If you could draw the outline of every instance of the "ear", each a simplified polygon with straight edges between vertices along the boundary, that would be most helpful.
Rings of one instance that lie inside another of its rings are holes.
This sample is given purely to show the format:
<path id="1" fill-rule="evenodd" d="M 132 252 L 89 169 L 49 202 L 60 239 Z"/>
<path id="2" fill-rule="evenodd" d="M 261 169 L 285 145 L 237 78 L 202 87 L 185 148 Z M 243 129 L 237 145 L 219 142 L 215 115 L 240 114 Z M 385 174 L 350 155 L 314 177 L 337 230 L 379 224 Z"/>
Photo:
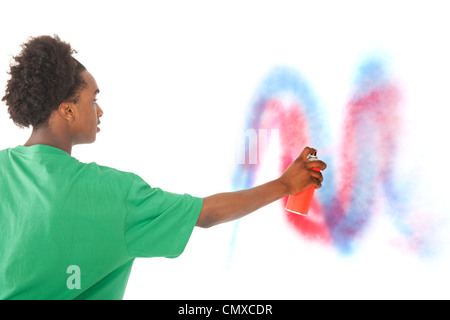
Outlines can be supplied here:
<path id="1" fill-rule="evenodd" d="M 58 108 L 58 111 L 61 117 L 62 117 L 68 121 L 71 122 L 75 121 L 76 115 L 76 109 L 73 103 L 71 102 L 64 102 L 60 104 Z"/>

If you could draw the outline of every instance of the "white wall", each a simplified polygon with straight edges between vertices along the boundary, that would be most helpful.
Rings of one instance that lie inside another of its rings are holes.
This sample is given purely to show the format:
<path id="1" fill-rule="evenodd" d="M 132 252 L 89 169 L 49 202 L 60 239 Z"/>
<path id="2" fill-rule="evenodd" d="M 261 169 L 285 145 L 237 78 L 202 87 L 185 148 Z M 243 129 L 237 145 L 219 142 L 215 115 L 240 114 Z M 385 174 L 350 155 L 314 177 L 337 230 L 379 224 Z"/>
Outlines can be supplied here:
<path id="1" fill-rule="evenodd" d="M 450 132 L 448 123 L 449 107 L 450 41 L 448 37 L 450 26 L 445 1 L 168 1 L 0 1 L 0 83 L 5 84 L 11 56 L 19 52 L 19 45 L 29 37 L 44 34 L 57 34 L 79 51 L 77 57 L 95 77 L 100 88 L 99 103 L 104 111 L 100 133 L 95 144 L 76 146 L 72 155 L 83 161 L 91 161 L 139 174 L 152 185 L 171 191 L 203 196 L 232 189 L 231 178 L 235 165 L 236 142 L 258 84 L 274 66 L 283 65 L 298 69 L 309 82 L 327 111 L 330 129 L 335 137 L 339 136 L 343 110 L 347 102 L 359 61 L 370 52 L 382 52 L 390 57 L 392 73 L 398 78 L 405 96 L 403 120 L 407 125 L 402 161 L 407 159 L 405 174 L 414 173 L 421 192 L 417 217 L 433 225 L 433 243 L 437 253 L 431 257 L 423 257 L 403 248 L 392 246 L 390 235 L 396 232 L 381 210 L 353 254 L 344 256 L 330 246 L 306 239 L 287 225 L 279 203 L 275 203 L 240 221 L 237 233 L 233 236 L 236 224 L 232 223 L 205 230 L 196 229 L 183 255 L 177 259 L 137 259 L 131 276 L 125 299 L 222 299 L 385 298 L 448 298 L 449 236 L 448 218 L 449 206 L 445 199 L 449 172 L 446 167 L 450 154 L 447 141 Z M 31 130 L 21 130 L 12 124 L 3 101 L 0 105 L 0 149 L 24 144 Z M 269 170 L 260 180 L 275 178 L 279 171 Z"/>

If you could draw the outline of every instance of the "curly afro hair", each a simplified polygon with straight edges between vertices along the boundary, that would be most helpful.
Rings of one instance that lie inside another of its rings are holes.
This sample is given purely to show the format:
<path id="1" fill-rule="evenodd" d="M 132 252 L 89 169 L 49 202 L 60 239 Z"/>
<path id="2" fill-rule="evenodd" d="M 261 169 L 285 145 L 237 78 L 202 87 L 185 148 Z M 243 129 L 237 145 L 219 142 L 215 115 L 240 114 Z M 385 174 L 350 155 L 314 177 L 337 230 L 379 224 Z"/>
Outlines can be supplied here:
<path id="1" fill-rule="evenodd" d="M 87 85 L 81 77 L 81 72 L 87 69 L 71 55 L 76 52 L 68 43 L 61 41 L 58 35 L 52 36 L 42 36 L 30 38 L 28 42 L 22 44 L 22 51 L 14 57 L 10 67 L 10 78 L 7 83 L 5 95 L 1 100 L 6 102 L 10 116 L 14 123 L 21 128 L 31 126 L 35 128 L 48 125 L 48 121 L 52 112 L 63 102 L 77 102 L 80 90 Z"/>

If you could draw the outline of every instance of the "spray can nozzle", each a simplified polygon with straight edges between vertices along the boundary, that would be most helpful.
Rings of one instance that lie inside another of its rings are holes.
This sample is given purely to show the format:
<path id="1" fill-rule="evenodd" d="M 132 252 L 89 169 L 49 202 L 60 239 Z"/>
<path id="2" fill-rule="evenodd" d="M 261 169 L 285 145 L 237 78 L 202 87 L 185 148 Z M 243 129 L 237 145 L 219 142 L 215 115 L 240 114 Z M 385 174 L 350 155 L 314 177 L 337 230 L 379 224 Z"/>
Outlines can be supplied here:
<path id="1" fill-rule="evenodd" d="M 317 153 L 318 152 L 314 152 L 314 153 L 309 154 L 306 159 L 310 161 L 313 161 L 318 160 Z"/>

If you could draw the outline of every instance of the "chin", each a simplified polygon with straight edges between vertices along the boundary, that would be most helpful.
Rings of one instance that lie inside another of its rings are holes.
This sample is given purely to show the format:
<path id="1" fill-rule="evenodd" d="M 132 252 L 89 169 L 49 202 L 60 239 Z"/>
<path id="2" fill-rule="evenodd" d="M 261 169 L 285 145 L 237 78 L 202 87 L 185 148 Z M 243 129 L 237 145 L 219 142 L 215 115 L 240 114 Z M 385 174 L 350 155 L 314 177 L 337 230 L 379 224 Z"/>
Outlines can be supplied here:
<path id="1" fill-rule="evenodd" d="M 90 144 L 95 142 L 96 141 L 96 137 L 94 134 L 94 136 L 83 139 L 79 139 L 81 140 L 75 142 L 74 145 L 83 144 Z"/>

